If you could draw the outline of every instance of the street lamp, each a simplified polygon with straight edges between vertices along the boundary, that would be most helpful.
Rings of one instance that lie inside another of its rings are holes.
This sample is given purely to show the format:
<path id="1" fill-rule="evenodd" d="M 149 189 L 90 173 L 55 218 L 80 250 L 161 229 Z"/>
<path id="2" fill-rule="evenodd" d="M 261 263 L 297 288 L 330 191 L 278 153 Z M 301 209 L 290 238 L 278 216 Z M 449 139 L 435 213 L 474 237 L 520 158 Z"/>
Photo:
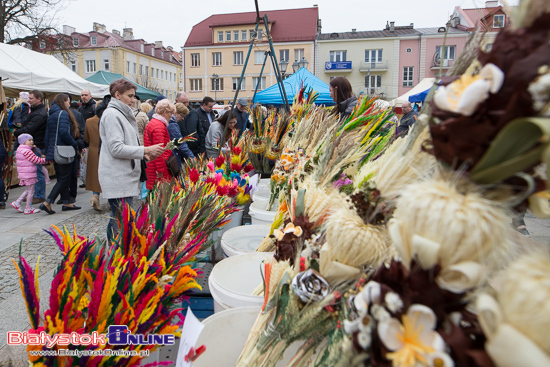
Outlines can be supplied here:
<path id="1" fill-rule="evenodd" d="M 293 72 L 295 73 L 299 70 L 300 66 L 297 60 L 294 60 L 296 61 L 292 64 Z"/>
<path id="2" fill-rule="evenodd" d="M 218 103 L 216 102 L 217 98 L 218 81 L 219 75 L 215 73 L 211 75 L 213 76 L 212 77 L 214 84 L 215 99 L 215 103 Z"/>
<path id="3" fill-rule="evenodd" d="M 306 57 L 302 57 L 302 59 L 299 63 L 300 68 L 307 68 L 307 67 L 309 63 L 305 58 Z"/>
<path id="4" fill-rule="evenodd" d="M 285 75 L 289 62 L 285 60 L 281 60 L 279 64 L 281 73 L 282 73 L 282 79 L 286 78 L 285 77 Z"/>
<path id="5" fill-rule="evenodd" d="M 368 69 L 367 72 L 367 86 L 368 92 L 367 90 L 367 95 L 371 95 L 370 90 L 371 92 L 371 81 L 370 74 L 371 76 L 370 69 Z"/>

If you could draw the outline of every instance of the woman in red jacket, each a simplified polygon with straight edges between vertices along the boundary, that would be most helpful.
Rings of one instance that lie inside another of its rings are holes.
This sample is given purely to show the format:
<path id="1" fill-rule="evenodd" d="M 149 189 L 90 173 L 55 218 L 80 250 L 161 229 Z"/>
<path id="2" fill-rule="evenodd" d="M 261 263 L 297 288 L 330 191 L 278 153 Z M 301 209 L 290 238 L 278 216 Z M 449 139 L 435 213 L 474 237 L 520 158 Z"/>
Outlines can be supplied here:
<path id="1" fill-rule="evenodd" d="M 168 129 L 167 127 L 170 119 L 176 110 L 174 104 L 167 99 L 163 99 L 157 103 L 153 117 L 146 127 L 144 134 L 144 146 L 146 147 L 161 143 L 164 146 L 170 141 Z M 172 154 L 172 150 L 167 150 L 159 157 L 147 163 L 147 174 L 146 189 L 151 190 L 156 183 L 164 180 L 171 181 L 171 176 L 167 168 L 166 161 Z"/>

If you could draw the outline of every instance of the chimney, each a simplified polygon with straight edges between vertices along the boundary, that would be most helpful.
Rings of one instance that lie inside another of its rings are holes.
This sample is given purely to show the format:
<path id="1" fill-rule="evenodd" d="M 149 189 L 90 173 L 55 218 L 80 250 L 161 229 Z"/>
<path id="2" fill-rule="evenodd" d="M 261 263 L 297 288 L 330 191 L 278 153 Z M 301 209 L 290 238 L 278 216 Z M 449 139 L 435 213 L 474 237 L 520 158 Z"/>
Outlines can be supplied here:
<path id="1" fill-rule="evenodd" d="M 386 26 L 385 30 L 389 30 L 389 22 L 388 20 Z"/>
<path id="2" fill-rule="evenodd" d="M 494 8 L 499 6 L 499 1 L 486 1 L 485 3 L 485 7 L 488 8 Z"/>
<path id="3" fill-rule="evenodd" d="M 390 22 L 390 32 L 394 32 L 395 30 L 395 21 L 391 21 L 393 22 Z"/>
<path id="4" fill-rule="evenodd" d="M 104 33 L 106 32 L 106 28 L 105 25 L 95 22 L 93 24 L 93 30 L 99 33 Z"/>
<path id="5" fill-rule="evenodd" d="M 121 35 L 120 31 L 119 31 L 115 29 L 114 30 L 113 28 L 112 33 L 117 35 L 120 36 L 121 36 Z"/>
<path id="6" fill-rule="evenodd" d="M 132 28 L 123 28 L 123 36 L 124 40 L 132 40 L 134 39 L 133 30 Z"/>
<path id="7" fill-rule="evenodd" d="M 414 28 L 414 23 L 410 23 L 410 27 L 413 28 Z"/>
<path id="8" fill-rule="evenodd" d="M 71 36 L 70 35 L 75 32 L 76 32 L 76 29 L 77 28 L 66 25 L 63 25 L 63 34 Z"/>
<path id="9" fill-rule="evenodd" d="M 155 41 L 155 48 L 162 48 L 163 46 L 163 42 L 161 41 Z"/>
<path id="10" fill-rule="evenodd" d="M 352 33 L 356 33 L 356 28 L 353 28 L 352 31 Z"/>

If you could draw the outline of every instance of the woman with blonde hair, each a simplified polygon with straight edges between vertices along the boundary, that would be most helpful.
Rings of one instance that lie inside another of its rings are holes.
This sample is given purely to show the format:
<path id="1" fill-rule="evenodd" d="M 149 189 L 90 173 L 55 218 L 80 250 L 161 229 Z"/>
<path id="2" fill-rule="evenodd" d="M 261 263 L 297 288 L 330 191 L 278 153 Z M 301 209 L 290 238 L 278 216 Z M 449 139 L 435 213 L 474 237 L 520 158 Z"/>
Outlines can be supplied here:
<path id="1" fill-rule="evenodd" d="M 147 113 L 151 108 L 149 104 L 143 103 L 139 104 L 136 98 L 132 107 L 133 108 L 134 116 L 137 122 L 140 144 L 143 145 L 143 138 L 144 132 L 146 127 L 149 122 L 149 118 L 147 117 Z M 143 110 L 144 104 L 147 110 Z"/>
<path id="2" fill-rule="evenodd" d="M 179 122 L 182 121 L 189 112 L 189 109 L 182 103 L 175 103 L 176 112 L 172 116 L 170 120 L 168 125 L 168 129 L 170 140 L 183 138 L 179 125 Z M 185 160 L 183 159 L 196 158 L 192 152 L 188 146 L 185 142 L 180 145 L 178 149 L 174 149 L 174 152 L 177 158 L 180 165 Z"/>
<path id="3" fill-rule="evenodd" d="M 168 129 L 169 122 L 168 122 L 176 111 L 175 105 L 167 99 L 163 99 L 157 103 L 153 117 L 146 127 L 144 135 L 144 146 L 146 147 L 158 144 L 166 145 L 170 140 Z M 156 183 L 164 180 L 169 181 L 171 180 L 171 176 L 167 168 L 166 161 L 173 153 L 168 149 L 157 158 L 148 162 L 146 170 L 147 174 L 146 189 L 151 190 Z"/>

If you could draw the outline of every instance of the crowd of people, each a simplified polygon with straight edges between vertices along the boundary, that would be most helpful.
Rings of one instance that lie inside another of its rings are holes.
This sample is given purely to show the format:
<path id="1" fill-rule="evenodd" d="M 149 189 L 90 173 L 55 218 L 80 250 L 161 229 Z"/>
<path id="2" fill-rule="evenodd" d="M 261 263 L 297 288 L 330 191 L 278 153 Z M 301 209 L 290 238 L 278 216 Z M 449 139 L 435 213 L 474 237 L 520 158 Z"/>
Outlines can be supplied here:
<path id="1" fill-rule="evenodd" d="M 79 172 L 83 182 L 80 186 L 93 193 L 90 206 L 98 211 L 102 210 L 99 199 L 101 194 L 108 201 L 111 212 L 108 234 L 113 233 L 117 209 L 122 202 L 131 204 L 135 197 L 144 198 L 157 182 L 171 179 L 172 174 L 166 162 L 174 155 L 179 165 L 185 160 L 204 155 L 208 158 L 216 158 L 220 152 L 227 149 L 226 144 L 233 130 L 237 129 L 239 136 L 246 130 L 252 128 L 248 110 L 248 100 L 240 97 L 234 107 L 228 106 L 218 114 L 213 109 L 215 102 L 211 97 L 205 96 L 197 109 L 189 108 L 189 97 L 184 91 L 177 93 L 174 103 L 161 95 L 154 100 L 140 101 L 136 95 L 136 85 L 122 78 L 111 83 L 109 95 L 96 102 L 87 90 L 81 91 L 80 104 L 72 102 L 69 94 L 60 93 L 54 97 L 50 108 L 46 109 L 43 93 L 37 90 L 20 93 L 20 98 L 12 110 L 10 122 L 14 127 L 16 158 L 20 184 L 26 187 L 25 192 L 10 205 L 24 214 L 33 214 L 42 211 L 48 214 L 55 214 L 54 204 L 60 204 L 62 211 L 82 209 L 75 205 Z M 338 76 L 330 81 L 330 95 L 336 104 L 333 110 L 343 120 L 350 115 L 358 101 L 348 80 Z M 404 114 L 396 133 L 406 133 L 416 119 L 416 114 L 408 103 L 403 108 Z M 46 183 L 49 179 L 44 165 L 52 161 L 57 181 L 46 196 Z M 195 136 L 195 140 L 182 143 L 175 150 L 165 150 L 167 143 L 190 135 Z M 0 146 L 0 167 L 7 155 L 4 146 Z M 4 187 L 1 181 L 0 197 L 4 197 Z M 0 201 L 0 208 L 5 207 L 5 203 Z M 35 209 L 32 204 L 41 204 Z"/>

